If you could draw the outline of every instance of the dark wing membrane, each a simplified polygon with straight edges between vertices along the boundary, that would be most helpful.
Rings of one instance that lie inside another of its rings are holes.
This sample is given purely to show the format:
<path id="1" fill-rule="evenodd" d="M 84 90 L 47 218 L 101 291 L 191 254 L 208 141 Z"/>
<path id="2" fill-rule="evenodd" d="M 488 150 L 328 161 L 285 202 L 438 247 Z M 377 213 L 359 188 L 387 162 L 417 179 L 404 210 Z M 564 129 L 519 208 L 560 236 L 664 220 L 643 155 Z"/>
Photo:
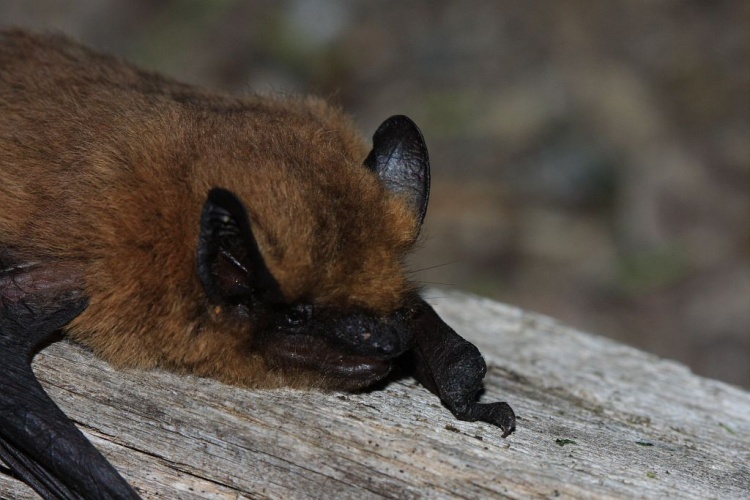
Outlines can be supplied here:
<path id="1" fill-rule="evenodd" d="M 515 430 L 515 415 L 511 407 L 505 402 L 490 403 L 486 404 L 477 402 L 486 370 L 485 362 L 479 350 L 472 344 L 461 337 L 439 317 L 432 307 L 421 298 L 416 298 L 411 324 L 415 338 L 415 345 L 412 358 L 414 374 L 418 381 L 439 397 L 443 403 L 459 420 L 487 422 L 502 428 L 504 438 Z"/>
<path id="2" fill-rule="evenodd" d="M 30 365 L 34 352 L 54 338 L 55 334 L 85 308 L 86 300 L 75 290 L 56 288 L 46 279 L 54 275 L 47 270 L 39 271 L 29 268 L 0 271 L 0 378 L 0 457 L 18 478 L 25 482 L 44 498 L 57 499 L 139 499 L 137 494 L 46 394 L 34 375 Z"/>

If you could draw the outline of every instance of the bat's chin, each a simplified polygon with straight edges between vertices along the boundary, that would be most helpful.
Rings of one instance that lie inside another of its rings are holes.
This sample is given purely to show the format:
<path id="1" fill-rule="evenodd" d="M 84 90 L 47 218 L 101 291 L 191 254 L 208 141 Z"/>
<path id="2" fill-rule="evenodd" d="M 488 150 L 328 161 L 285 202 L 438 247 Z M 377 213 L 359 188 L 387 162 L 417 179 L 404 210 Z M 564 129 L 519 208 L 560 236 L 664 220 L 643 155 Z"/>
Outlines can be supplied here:
<path id="1" fill-rule="evenodd" d="M 394 356 L 384 357 L 377 357 L 349 354 L 339 349 L 333 349 L 323 340 L 305 336 L 291 336 L 284 339 L 278 339 L 266 345 L 266 360 L 272 368 L 291 373 L 309 373 L 311 384 L 333 389 L 352 391 L 370 386 L 386 377 L 393 367 Z"/>
<path id="2" fill-rule="evenodd" d="M 306 367 L 323 376 L 323 385 L 329 388 L 350 391 L 366 388 L 385 378 L 391 371 L 393 364 L 391 360 L 383 360 L 354 356 L 343 356 L 337 360 L 330 363 L 319 363 Z"/>

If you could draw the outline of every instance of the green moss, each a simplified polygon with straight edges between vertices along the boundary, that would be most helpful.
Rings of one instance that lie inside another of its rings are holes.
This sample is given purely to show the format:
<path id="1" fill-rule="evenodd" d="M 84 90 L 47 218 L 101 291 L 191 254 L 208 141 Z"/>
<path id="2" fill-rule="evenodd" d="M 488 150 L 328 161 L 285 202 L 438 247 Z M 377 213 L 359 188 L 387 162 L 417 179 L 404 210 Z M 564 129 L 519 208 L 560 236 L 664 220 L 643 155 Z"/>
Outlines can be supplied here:
<path id="1" fill-rule="evenodd" d="M 555 440 L 556 444 L 562 447 L 568 444 L 572 444 L 577 445 L 577 441 L 570 439 L 563 439 L 559 438 Z"/>

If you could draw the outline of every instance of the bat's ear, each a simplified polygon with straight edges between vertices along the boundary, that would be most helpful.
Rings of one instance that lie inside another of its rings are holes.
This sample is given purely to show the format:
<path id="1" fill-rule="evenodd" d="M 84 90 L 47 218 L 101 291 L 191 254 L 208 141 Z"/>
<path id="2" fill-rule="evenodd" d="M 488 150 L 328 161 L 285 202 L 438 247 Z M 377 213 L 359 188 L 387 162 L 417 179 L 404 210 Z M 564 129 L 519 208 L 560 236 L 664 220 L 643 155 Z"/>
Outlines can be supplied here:
<path id="1" fill-rule="evenodd" d="M 373 148 L 364 162 L 365 166 L 377 173 L 388 190 L 406 196 L 418 216 L 418 231 L 424 219 L 428 204 L 430 185 L 430 170 L 428 152 L 425 142 L 420 130 L 412 120 L 402 115 L 397 115 L 389 118 L 382 123 L 373 136 Z"/>
<path id="2" fill-rule="evenodd" d="M 213 188 L 209 193 L 202 212 L 200 237 L 197 254 L 197 266 L 198 274 L 209 299 L 213 304 L 244 304 L 249 305 L 256 302 L 273 303 L 282 301 L 283 297 L 278 283 L 267 267 L 254 236 L 245 206 L 235 194 L 223 188 Z"/>

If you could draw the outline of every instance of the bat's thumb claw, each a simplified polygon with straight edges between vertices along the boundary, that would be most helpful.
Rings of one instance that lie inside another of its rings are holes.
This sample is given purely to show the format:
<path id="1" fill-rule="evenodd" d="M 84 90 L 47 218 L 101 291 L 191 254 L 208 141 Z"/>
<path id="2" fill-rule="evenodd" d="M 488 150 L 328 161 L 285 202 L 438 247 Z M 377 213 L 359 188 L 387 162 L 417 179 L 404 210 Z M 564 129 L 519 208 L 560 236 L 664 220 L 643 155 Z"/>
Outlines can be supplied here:
<path id="1" fill-rule="evenodd" d="M 507 412 L 503 412 L 500 418 L 500 422 L 498 422 L 498 426 L 503 430 L 503 438 L 510 436 L 516 429 L 516 416 L 511 407 L 506 403 L 499 403 L 506 406 Z"/>
<path id="2" fill-rule="evenodd" d="M 514 412 L 508 404 L 504 402 L 491 404 L 492 410 L 492 423 L 501 428 L 503 432 L 502 437 L 505 438 L 515 431 L 515 427 L 516 417 Z"/>
<path id="3" fill-rule="evenodd" d="M 515 431 L 516 425 L 516 417 L 512 408 L 506 402 L 498 402 L 489 404 L 478 404 L 477 406 L 481 409 L 478 413 L 483 414 L 477 419 L 490 423 L 499 427 L 503 432 L 501 437 L 505 438 Z"/>
<path id="4" fill-rule="evenodd" d="M 505 438 L 515 431 L 516 416 L 510 405 L 504 402 L 488 403 L 473 403 L 462 406 L 460 409 L 455 408 L 451 410 L 458 419 L 468 421 L 482 421 L 499 427 L 502 431 L 502 437 Z"/>

